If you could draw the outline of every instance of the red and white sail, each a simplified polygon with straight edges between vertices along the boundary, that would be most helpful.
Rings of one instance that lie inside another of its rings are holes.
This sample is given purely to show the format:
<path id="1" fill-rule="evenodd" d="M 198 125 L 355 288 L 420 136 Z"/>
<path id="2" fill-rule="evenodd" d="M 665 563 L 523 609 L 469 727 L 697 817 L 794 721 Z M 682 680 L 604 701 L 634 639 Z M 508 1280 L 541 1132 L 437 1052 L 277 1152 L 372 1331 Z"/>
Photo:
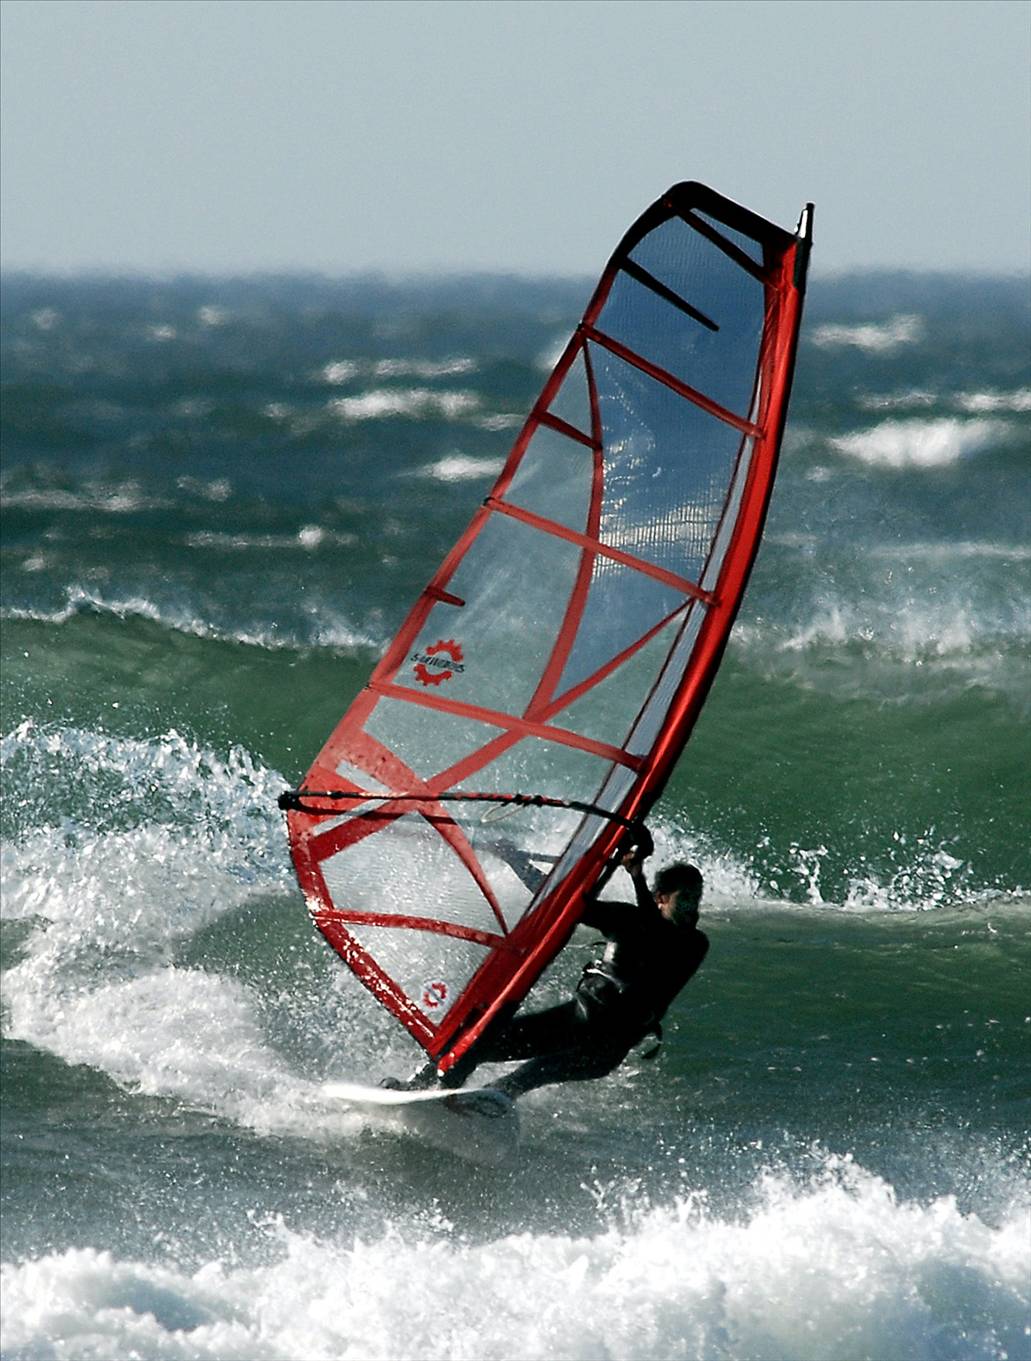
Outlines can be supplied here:
<path id="1" fill-rule="evenodd" d="M 521 998 L 574 929 L 586 893 L 604 873 L 628 821 L 645 813 L 658 795 L 691 731 L 721 657 L 755 557 L 772 486 L 791 382 L 810 242 L 811 208 L 792 235 L 695 182 L 674 186 L 631 227 L 611 259 L 584 315 L 543 389 L 493 489 L 412 609 L 395 640 L 309 770 L 303 788 L 357 794 L 350 802 L 305 796 L 287 818 L 294 863 L 315 923 L 356 974 L 446 1070 L 502 1007 Z M 510 791 L 594 805 L 598 813 L 551 805 L 512 805 L 511 815 L 497 821 L 488 803 L 440 798 Z"/>

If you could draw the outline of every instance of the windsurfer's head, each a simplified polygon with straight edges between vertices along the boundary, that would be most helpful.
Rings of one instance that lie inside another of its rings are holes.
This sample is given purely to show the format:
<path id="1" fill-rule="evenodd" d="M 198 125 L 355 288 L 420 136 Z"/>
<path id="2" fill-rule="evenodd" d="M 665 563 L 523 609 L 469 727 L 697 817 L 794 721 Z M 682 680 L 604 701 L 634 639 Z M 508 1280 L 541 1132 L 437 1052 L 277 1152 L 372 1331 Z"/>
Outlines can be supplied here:
<path id="1" fill-rule="evenodd" d="M 654 894 L 660 913 L 668 920 L 680 925 L 692 925 L 697 921 L 703 885 L 702 875 L 696 866 L 682 862 L 676 862 L 659 870 L 654 879 Z"/>

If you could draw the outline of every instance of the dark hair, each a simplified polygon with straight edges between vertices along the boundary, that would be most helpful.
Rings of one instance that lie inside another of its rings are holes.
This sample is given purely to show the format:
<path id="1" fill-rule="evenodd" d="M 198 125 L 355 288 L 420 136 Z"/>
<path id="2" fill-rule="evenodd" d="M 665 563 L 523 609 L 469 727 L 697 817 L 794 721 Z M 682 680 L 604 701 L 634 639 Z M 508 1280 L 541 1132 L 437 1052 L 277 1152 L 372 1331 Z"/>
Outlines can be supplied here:
<path id="1" fill-rule="evenodd" d="M 676 862 L 658 870 L 654 880 L 654 893 L 659 894 L 666 894 L 678 891 L 684 891 L 700 897 L 704 879 L 696 866 L 682 862 Z"/>

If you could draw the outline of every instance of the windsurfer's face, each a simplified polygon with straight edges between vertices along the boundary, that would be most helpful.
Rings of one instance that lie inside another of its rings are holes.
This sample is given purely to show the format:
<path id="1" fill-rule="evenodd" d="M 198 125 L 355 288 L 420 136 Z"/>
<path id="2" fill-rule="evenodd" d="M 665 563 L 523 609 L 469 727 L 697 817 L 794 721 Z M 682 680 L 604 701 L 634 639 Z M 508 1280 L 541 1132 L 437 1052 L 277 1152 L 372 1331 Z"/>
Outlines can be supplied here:
<path id="1" fill-rule="evenodd" d="M 656 901 L 661 915 L 668 920 L 676 919 L 680 895 L 679 889 L 666 893 L 660 893 L 656 895 Z"/>
<path id="2" fill-rule="evenodd" d="M 682 925 L 694 925 L 698 920 L 699 904 L 698 897 L 685 890 L 674 890 L 666 893 L 656 893 L 655 898 L 660 914 L 667 920 Z"/>

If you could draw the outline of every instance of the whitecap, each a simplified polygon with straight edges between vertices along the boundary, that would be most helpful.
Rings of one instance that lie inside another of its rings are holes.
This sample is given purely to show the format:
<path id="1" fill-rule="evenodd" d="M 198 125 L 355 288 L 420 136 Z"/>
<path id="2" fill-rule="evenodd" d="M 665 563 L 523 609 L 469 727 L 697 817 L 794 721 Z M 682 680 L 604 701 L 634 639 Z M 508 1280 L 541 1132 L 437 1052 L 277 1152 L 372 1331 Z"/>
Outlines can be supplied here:
<path id="1" fill-rule="evenodd" d="M 385 358 L 374 362 L 372 372 L 376 378 L 393 377 L 414 377 L 423 380 L 474 373 L 478 366 L 476 360 L 470 357 L 461 356 L 438 361 L 413 358 Z"/>
<path id="2" fill-rule="evenodd" d="M 1031 412 L 1031 388 L 1023 388 L 1007 392 L 1002 392 L 995 390 L 959 394 L 954 401 L 961 410 L 973 413 L 990 412 L 1001 412 L 1016 413 Z"/>
<path id="3" fill-rule="evenodd" d="M 0 610 L 0 618 L 4 619 L 62 625 L 79 616 L 92 613 L 113 615 L 117 619 L 141 618 L 182 633 L 206 639 L 227 640 L 271 650 L 311 646 L 349 650 L 380 647 L 383 643 L 356 629 L 345 619 L 326 609 L 320 611 L 310 634 L 300 636 L 278 628 L 275 622 L 266 628 L 257 627 L 247 628 L 220 625 L 190 614 L 187 610 L 156 604 L 145 596 L 114 598 L 106 598 L 80 586 L 67 587 L 65 605 L 52 610 L 7 606 Z M 311 549 L 315 544 L 304 542 L 299 535 L 277 546 L 283 547 Z M 254 546 L 250 540 L 236 547 L 249 548 Z M 194 547 L 210 546 L 201 539 Z"/>
<path id="4" fill-rule="evenodd" d="M 0 493 L 0 503 L 6 508 L 116 514 L 127 514 L 141 511 L 170 508 L 174 503 L 169 499 L 146 494 L 137 481 L 128 480 L 121 482 L 87 482 L 79 489 L 32 487 Z"/>
<path id="5" fill-rule="evenodd" d="M 916 315 L 896 315 L 887 322 L 858 324 L 828 323 L 814 328 L 808 335 L 809 342 L 821 348 L 852 347 L 873 354 L 888 353 L 902 346 L 916 343 L 923 338 L 925 328 L 922 318 Z"/>
<path id="6" fill-rule="evenodd" d="M 388 1361 L 432 1353 L 491 1361 L 605 1356 L 637 1361 L 666 1357 L 707 1359 L 933 1356 L 942 1361 L 997 1361 L 1023 1354 L 1028 1300 L 1025 1205 L 1013 1203 L 990 1222 L 961 1210 L 952 1196 L 917 1202 L 846 1158 L 823 1154 L 808 1181 L 769 1171 L 761 1178 L 752 1203 L 721 1215 L 700 1195 L 684 1195 L 665 1206 L 609 1211 L 604 1186 L 596 1191 L 603 1222 L 590 1234 L 526 1231 L 469 1244 L 443 1223 L 369 1225 L 359 1236 L 317 1237 L 270 1219 L 264 1227 L 270 1249 L 256 1265 L 223 1255 L 193 1269 L 173 1261 L 134 1260 L 87 1247 L 50 1252 L 4 1267 L 4 1347 L 13 1356 L 44 1356 L 55 1348 L 70 1361 L 101 1355 L 190 1358 L 194 1361 L 277 1361 L 283 1359 Z"/>
<path id="7" fill-rule="evenodd" d="M 870 466 L 893 468 L 931 468 L 948 466 L 991 445 L 1006 431 L 1002 423 L 986 419 L 964 420 L 955 417 L 929 420 L 888 420 L 872 428 L 830 439 L 830 445 L 839 452 Z"/>
<path id="8" fill-rule="evenodd" d="M 518 413 L 499 413 L 487 416 L 473 422 L 477 427 L 486 431 L 495 432 L 521 428 L 525 421 L 525 415 Z"/>
<path id="9" fill-rule="evenodd" d="M 329 362 L 318 372 L 323 381 L 332 385 L 341 385 L 347 383 L 359 373 L 359 367 L 354 361 L 343 360 Z"/>
<path id="10" fill-rule="evenodd" d="M 955 559 L 975 560 L 983 559 L 1013 562 L 1031 561 L 1031 546 L 1020 543 L 1003 543 L 995 541 L 967 540 L 951 540 L 947 541 L 925 541 L 909 543 L 871 545 L 866 550 L 871 557 L 886 558 L 896 562 L 912 559 L 935 562 L 945 562 Z"/>
<path id="11" fill-rule="evenodd" d="M 178 477 L 176 484 L 179 489 L 211 502 L 222 503 L 229 499 L 232 493 L 232 484 L 228 478 L 219 478 L 208 480 L 187 475 Z"/>
<path id="12" fill-rule="evenodd" d="M 866 410 L 920 410 L 932 407 L 940 400 L 936 394 L 922 389 L 913 389 L 898 393 L 885 394 L 871 393 L 859 394 L 856 399 L 857 405 Z"/>
<path id="13" fill-rule="evenodd" d="M 285 551 L 301 549 L 310 551 L 325 546 L 345 546 L 353 544 L 357 538 L 354 534 L 329 531 L 318 525 L 304 525 L 297 533 L 256 535 L 238 534 L 215 531 L 198 531 L 184 536 L 183 542 L 187 547 L 225 551 Z"/>
<path id="14" fill-rule="evenodd" d="M 330 413 L 349 421 L 358 421 L 396 417 L 419 419 L 436 416 L 452 419 L 475 411 L 479 406 L 479 397 L 470 391 L 417 388 L 401 389 L 384 388 L 371 390 L 353 397 L 334 398 L 326 404 Z"/>
<path id="15" fill-rule="evenodd" d="M 498 475 L 502 469 L 504 460 L 495 458 L 474 457 L 460 454 L 452 454 L 419 469 L 416 475 L 448 483 L 475 480 Z"/>

